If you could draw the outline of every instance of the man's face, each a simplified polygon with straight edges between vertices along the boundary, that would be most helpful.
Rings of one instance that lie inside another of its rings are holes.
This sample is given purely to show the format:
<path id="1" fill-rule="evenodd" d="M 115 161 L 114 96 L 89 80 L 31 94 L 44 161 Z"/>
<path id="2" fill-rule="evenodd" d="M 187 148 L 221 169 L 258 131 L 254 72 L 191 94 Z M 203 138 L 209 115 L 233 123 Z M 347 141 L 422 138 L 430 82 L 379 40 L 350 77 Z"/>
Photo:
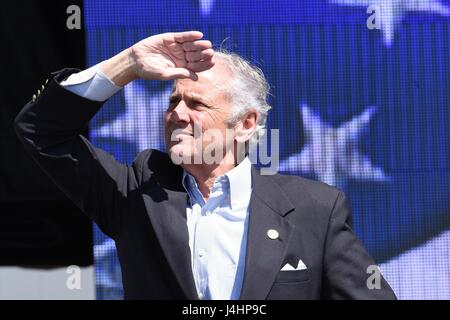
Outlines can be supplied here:
<path id="1" fill-rule="evenodd" d="M 225 150 L 231 150 L 234 138 L 230 131 L 227 121 L 231 114 L 231 108 L 229 98 L 226 92 L 227 86 L 231 80 L 230 71 L 219 62 L 214 67 L 198 74 L 199 78 L 196 82 L 189 79 L 177 80 L 173 91 L 170 97 L 170 103 L 165 115 L 165 127 L 166 143 L 169 154 L 174 160 L 174 156 L 178 158 L 189 159 L 190 163 L 197 163 L 195 158 L 204 160 L 203 155 L 211 154 L 210 150 L 215 149 L 225 154 Z M 208 133 L 214 135 L 208 137 Z"/>

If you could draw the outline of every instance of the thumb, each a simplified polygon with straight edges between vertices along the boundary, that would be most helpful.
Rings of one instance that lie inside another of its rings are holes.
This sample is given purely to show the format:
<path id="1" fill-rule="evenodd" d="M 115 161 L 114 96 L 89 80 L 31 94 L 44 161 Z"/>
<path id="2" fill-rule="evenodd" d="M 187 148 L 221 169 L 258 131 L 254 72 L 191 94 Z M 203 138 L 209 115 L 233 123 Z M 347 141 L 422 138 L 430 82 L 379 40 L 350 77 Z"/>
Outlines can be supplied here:
<path id="1" fill-rule="evenodd" d="M 162 74 L 162 78 L 165 80 L 187 79 L 190 79 L 195 81 L 198 80 L 198 75 L 194 72 L 188 69 L 184 68 L 169 68 Z"/>

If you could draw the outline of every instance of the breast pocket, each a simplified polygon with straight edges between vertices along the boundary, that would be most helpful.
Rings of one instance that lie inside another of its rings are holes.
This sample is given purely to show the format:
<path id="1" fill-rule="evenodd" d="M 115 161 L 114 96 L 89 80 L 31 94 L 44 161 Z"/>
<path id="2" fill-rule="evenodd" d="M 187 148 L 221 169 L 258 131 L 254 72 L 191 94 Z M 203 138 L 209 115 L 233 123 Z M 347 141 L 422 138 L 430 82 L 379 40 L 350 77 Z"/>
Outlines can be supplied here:
<path id="1" fill-rule="evenodd" d="M 306 269 L 304 270 L 284 271 L 280 271 L 276 277 L 275 279 L 275 283 L 295 283 L 304 282 L 309 280 L 309 271 L 310 270 Z"/>

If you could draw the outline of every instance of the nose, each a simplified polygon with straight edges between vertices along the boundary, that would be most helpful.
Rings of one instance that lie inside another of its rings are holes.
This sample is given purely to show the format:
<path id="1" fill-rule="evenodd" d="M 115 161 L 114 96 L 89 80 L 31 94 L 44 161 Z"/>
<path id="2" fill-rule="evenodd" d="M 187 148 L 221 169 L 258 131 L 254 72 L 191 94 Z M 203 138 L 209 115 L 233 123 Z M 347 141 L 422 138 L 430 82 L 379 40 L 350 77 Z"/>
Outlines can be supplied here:
<path id="1" fill-rule="evenodd" d="M 189 109 L 187 105 L 186 105 L 184 101 L 180 101 L 178 104 L 172 111 L 171 117 L 174 122 L 185 122 L 189 123 L 190 121 L 189 112 L 188 114 Z"/>

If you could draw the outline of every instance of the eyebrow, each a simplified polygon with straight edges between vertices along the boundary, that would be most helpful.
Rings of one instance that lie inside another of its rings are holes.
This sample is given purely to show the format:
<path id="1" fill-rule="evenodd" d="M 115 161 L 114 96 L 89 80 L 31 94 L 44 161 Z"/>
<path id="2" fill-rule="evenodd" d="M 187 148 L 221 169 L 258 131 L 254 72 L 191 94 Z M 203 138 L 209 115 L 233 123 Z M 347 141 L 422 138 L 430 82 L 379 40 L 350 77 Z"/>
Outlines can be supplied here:
<path id="1" fill-rule="evenodd" d="M 209 107 L 210 105 L 210 103 L 208 103 L 208 100 L 201 96 L 197 94 L 189 94 L 191 95 L 186 95 L 186 98 L 190 101 L 194 101 L 199 102 Z M 172 103 L 181 99 L 181 94 L 177 93 L 176 94 L 172 94 L 169 98 L 169 102 Z"/>

